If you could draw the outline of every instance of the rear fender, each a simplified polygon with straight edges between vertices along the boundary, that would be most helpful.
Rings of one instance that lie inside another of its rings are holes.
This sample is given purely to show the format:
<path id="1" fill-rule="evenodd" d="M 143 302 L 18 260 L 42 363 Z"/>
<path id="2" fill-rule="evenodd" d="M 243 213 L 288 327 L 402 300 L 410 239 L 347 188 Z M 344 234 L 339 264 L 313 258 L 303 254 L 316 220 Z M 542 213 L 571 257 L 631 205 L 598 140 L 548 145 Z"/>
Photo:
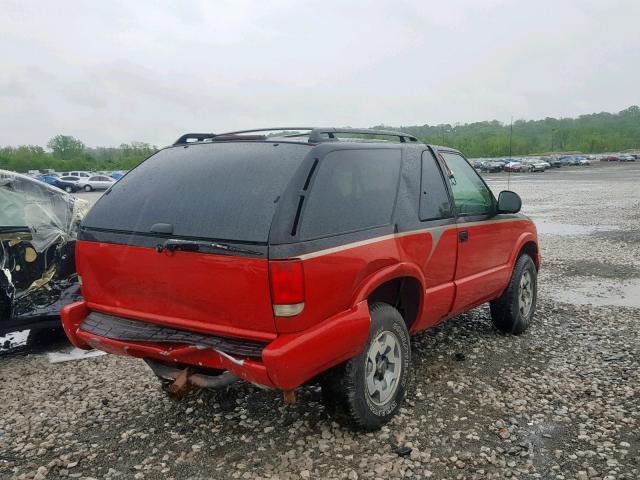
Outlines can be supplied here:
<path id="1" fill-rule="evenodd" d="M 376 288 L 388 281 L 403 277 L 413 277 L 418 281 L 421 287 L 421 293 L 424 294 L 424 287 L 425 283 L 423 273 L 416 265 L 402 262 L 381 269 L 365 278 L 357 289 L 354 295 L 353 306 L 362 301 L 367 299 Z M 421 318 L 423 306 L 422 300 L 418 310 L 418 314 L 417 319 Z"/>

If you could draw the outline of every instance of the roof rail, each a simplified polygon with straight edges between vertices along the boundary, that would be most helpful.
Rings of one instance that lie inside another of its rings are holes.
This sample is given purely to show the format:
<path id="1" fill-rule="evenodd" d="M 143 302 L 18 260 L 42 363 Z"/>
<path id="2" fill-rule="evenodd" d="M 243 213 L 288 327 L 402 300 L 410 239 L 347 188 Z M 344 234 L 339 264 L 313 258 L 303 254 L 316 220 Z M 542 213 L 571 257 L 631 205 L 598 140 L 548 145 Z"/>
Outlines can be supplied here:
<path id="1" fill-rule="evenodd" d="M 309 136 L 309 143 L 317 143 L 327 141 L 337 141 L 336 133 L 344 133 L 362 135 L 368 135 L 387 136 L 398 137 L 401 143 L 410 142 L 418 142 L 417 138 L 411 135 L 402 132 L 390 131 L 386 130 L 368 129 L 340 128 L 317 128 L 312 130 Z"/>
<path id="2" fill-rule="evenodd" d="M 261 128 L 255 129 L 226 132 L 218 135 L 240 135 L 249 133 L 264 132 L 268 132 L 275 131 L 273 132 L 286 131 L 312 131 L 316 127 L 273 127 L 269 128 Z"/>
<path id="3" fill-rule="evenodd" d="M 401 143 L 412 142 L 418 142 L 417 137 L 402 132 L 373 129 L 335 128 L 299 127 L 273 127 L 269 128 L 264 128 L 227 132 L 219 134 L 207 133 L 188 133 L 181 136 L 173 145 L 183 145 L 194 142 L 199 142 L 207 140 L 213 141 L 218 140 L 222 141 L 229 140 L 263 140 L 268 138 L 267 136 L 254 134 L 261 132 L 297 132 L 304 131 L 309 133 L 290 133 L 283 135 L 286 137 L 308 136 L 308 143 L 320 143 L 330 141 L 337 141 L 340 139 L 335 135 L 342 133 L 358 135 L 368 135 L 397 137 Z"/>
<path id="4" fill-rule="evenodd" d="M 190 143 L 195 142 L 202 141 L 216 137 L 216 134 L 210 133 L 188 133 L 183 135 L 176 140 L 173 145 L 181 145 Z"/>

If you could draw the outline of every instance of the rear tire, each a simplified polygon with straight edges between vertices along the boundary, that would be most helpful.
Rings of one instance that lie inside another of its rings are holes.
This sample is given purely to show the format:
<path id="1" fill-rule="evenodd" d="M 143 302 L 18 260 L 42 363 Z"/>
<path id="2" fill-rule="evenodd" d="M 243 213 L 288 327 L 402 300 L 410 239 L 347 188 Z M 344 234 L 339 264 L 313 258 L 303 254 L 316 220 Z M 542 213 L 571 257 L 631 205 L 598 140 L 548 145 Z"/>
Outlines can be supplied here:
<path id="1" fill-rule="evenodd" d="M 73 193 L 73 188 L 69 186 L 67 186 L 63 189 L 68 193 Z"/>
<path id="2" fill-rule="evenodd" d="M 89 185 L 85 185 L 84 190 L 87 192 L 91 192 L 93 190 L 91 186 Z"/>
<path id="3" fill-rule="evenodd" d="M 375 303 L 370 308 L 371 323 L 368 340 L 362 352 L 352 359 L 326 372 L 321 379 L 322 396 L 327 409 L 335 418 L 338 423 L 351 428 L 368 431 L 377 430 L 389 421 L 397 412 L 403 401 L 410 376 L 410 339 L 404 320 L 397 309 L 386 303 Z"/>
<path id="4" fill-rule="evenodd" d="M 500 297 L 490 303 L 490 307 L 493 323 L 499 330 L 505 333 L 522 334 L 528 327 L 534 314 L 537 300 L 537 269 L 531 257 L 525 253 L 519 257 L 512 274 L 508 287 Z"/>

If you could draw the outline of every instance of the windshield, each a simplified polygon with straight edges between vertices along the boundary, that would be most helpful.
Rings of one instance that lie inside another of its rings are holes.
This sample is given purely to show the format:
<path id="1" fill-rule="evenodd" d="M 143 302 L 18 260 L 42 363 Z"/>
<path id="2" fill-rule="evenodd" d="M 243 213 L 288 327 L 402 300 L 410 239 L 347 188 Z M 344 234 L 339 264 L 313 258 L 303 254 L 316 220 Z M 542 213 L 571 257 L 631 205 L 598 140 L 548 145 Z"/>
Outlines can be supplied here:
<path id="1" fill-rule="evenodd" d="M 174 237 L 191 237 L 261 243 L 266 242 L 277 202 L 310 147 L 298 144 L 272 143 L 228 142 L 175 147 L 162 150 L 145 161 L 112 186 L 110 191 L 98 201 L 83 223 L 83 227 L 148 234 L 156 223 L 170 224 Z"/>

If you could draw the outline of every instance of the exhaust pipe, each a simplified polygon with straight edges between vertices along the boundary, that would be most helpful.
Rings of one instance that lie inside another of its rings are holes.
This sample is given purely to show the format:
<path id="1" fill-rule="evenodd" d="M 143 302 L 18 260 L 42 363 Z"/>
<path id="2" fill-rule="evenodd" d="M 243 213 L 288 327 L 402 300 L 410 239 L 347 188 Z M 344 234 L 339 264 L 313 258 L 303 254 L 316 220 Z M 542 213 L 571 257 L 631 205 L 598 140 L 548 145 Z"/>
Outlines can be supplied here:
<path id="1" fill-rule="evenodd" d="M 143 359 L 157 376 L 163 379 L 173 381 L 168 390 L 173 395 L 178 397 L 181 393 L 185 393 L 189 390 L 189 386 L 212 389 L 222 388 L 241 380 L 239 377 L 228 371 L 216 376 L 197 373 L 193 373 L 189 368 L 181 369 L 164 364 L 148 358 Z"/>

